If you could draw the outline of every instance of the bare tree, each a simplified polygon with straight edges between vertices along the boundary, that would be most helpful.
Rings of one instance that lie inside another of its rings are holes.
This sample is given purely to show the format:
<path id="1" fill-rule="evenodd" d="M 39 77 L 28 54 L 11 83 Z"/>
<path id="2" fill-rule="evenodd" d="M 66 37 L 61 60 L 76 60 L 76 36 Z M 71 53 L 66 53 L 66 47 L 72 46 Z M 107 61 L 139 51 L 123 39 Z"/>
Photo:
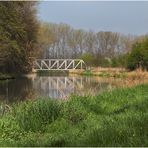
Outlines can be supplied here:
<path id="1" fill-rule="evenodd" d="M 74 29 L 68 25 L 66 24 L 43 23 L 40 27 L 39 38 L 40 44 L 41 44 L 40 48 L 42 48 L 41 52 L 42 50 L 43 57 L 50 58 L 77 58 L 81 56 L 86 53 L 90 54 L 91 55 L 95 58 L 94 62 L 98 63 L 99 60 L 106 58 L 112 58 L 121 54 L 123 54 L 129 51 L 130 51 L 132 45 L 135 41 L 135 37 L 133 36 L 127 36 L 114 32 L 103 32 L 103 31 L 96 33 L 92 31 L 86 31 L 79 29 L 78 30 Z"/>
<path id="2" fill-rule="evenodd" d="M 118 48 L 119 35 L 118 33 L 108 32 L 98 32 L 97 35 L 98 43 L 99 41 L 98 48 L 98 52 L 101 52 L 101 54 L 108 57 L 112 57 L 114 56 L 116 51 Z"/>

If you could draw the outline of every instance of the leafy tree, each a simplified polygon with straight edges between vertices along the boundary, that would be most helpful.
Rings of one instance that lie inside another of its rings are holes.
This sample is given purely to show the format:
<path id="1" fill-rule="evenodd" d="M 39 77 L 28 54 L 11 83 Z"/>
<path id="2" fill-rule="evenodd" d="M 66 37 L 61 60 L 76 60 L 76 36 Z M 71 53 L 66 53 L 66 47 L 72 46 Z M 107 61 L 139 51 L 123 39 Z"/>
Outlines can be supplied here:
<path id="1" fill-rule="evenodd" d="M 135 43 L 132 48 L 132 50 L 130 54 L 129 55 L 127 63 L 127 68 L 131 70 L 133 70 L 137 68 L 141 68 L 140 67 L 144 69 L 147 69 L 148 71 L 148 37 L 146 37 L 143 41 Z"/>
<path id="2" fill-rule="evenodd" d="M 29 72 L 31 69 L 32 59 L 31 61 L 30 56 L 33 56 L 34 50 L 36 46 L 37 40 L 37 34 L 38 24 L 36 20 L 35 14 L 35 7 L 36 3 L 34 2 L 25 2 L 21 1 L 15 2 L 9 1 L 3 2 L 5 1 L 1 1 L 0 4 L 0 45 L 1 43 L 0 50 L 0 67 L 3 72 L 11 72 L 16 73 L 25 72 Z"/>

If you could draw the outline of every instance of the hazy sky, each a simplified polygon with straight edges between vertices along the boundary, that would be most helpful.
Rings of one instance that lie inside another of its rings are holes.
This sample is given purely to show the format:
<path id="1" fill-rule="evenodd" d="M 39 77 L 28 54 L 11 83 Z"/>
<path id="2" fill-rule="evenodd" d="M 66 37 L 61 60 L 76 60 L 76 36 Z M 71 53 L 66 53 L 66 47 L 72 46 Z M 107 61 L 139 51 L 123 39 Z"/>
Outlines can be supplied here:
<path id="1" fill-rule="evenodd" d="M 124 2 L 118 1 L 110 2 L 112 1 L 101 1 L 74 1 L 43 1 L 39 3 L 38 8 L 38 16 L 40 20 L 48 22 L 57 23 L 64 23 L 68 24 L 77 29 L 81 29 L 97 31 L 114 31 L 126 34 L 132 34 L 139 35 L 148 33 L 148 1 L 139 2 L 137 1 L 133 2 L 125 1 Z"/>

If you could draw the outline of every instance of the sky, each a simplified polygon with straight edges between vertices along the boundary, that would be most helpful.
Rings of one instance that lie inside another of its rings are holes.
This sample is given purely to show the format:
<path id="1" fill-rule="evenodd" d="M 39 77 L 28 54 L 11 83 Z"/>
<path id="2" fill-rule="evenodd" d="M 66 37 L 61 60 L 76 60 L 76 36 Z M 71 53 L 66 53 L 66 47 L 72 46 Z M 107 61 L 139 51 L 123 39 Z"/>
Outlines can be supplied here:
<path id="1" fill-rule="evenodd" d="M 108 31 L 119 32 L 124 34 L 141 35 L 148 33 L 148 1 L 40 1 L 38 7 L 38 16 L 39 20 L 46 22 L 57 23 L 65 23 L 71 26 L 76 29 L 81 29 L 95 31 Z"/>

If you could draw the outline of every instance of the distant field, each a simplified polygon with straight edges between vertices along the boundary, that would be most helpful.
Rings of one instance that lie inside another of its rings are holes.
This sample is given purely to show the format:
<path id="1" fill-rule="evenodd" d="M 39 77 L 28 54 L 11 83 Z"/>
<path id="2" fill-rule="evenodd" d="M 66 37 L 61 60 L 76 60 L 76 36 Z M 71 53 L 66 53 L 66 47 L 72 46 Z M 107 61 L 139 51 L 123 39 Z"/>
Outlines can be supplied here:
<path id="1" fill-rule="evenodd" d="M 112 147 L 119 146 L 135 146 L 139 147 L 148 146 L 148 84 L 143 84 L 131 88 L 117 89 L 110 92 L 104 92 L 99 95 L 94 97 L 88 96 L 84 97 L 78 96 L 72 96 L 69 100 L 61 101 L 39 98 L 38 100 L 22 102 L 24 103 L 15 104 L 10 107 L 1 104 L 0 132 L 0 146 L 114 146 Z"/>

